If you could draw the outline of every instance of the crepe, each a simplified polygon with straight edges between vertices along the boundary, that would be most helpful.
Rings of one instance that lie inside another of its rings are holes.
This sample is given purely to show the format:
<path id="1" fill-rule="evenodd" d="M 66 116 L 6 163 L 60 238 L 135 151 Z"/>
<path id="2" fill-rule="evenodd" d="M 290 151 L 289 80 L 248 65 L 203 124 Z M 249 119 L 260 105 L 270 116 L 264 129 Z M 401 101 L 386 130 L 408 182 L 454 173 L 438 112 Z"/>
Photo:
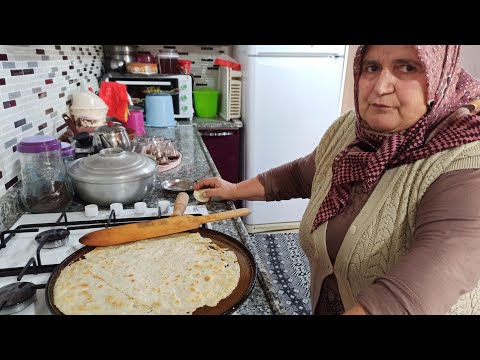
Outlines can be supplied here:
<path id="1" fill-rule="evenodd" d="M 63 269 L 56 281 L 53 292 L 55 305 L 63 314 L 191 314 L 197 309 L 205 305 L 213 307 L 233 292 L 237 285 L 240 277 L 240 268 L 236 255 L 232 250 L 221 248 L 209 239 L 203 237 L 198 233 L 181 233 L 157 238 L 133 242 L 120 245 L 96 248 L 86 254 L 85 258 L 71 264 Z"/>

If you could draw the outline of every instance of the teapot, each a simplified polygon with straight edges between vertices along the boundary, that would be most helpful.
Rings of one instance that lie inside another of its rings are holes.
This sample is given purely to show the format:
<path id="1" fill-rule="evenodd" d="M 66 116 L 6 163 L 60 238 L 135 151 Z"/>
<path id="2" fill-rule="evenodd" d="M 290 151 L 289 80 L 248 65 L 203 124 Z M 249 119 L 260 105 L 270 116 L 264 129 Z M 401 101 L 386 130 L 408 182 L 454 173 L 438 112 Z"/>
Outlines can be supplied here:
<path id="1" fill-rule="evenodd" d="M 128 136 L 126 128 L 121 125 L 115 124 L 106 124 L 108 125 L 99 126 L 93 134 L 93 144 L 95 148 L 99 151 L 106 148 L 120 148 L 126 151 L 131 151 L 131 142 Z"/>

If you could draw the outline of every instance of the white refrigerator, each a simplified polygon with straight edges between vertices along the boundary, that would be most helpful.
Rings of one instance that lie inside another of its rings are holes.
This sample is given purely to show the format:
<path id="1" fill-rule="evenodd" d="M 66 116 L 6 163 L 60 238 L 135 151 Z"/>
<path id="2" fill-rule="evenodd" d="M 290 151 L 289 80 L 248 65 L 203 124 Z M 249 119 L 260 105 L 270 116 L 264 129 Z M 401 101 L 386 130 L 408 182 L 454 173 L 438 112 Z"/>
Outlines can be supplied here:
<path id="1" fill-rule="evenodd" d="M 242 64 L 242 119 L 244 126 L 243 135 L 243 179 L 247 179 L 277 166 L 304 156 L 312 152 L 331 123 L 339 116 L 345 70 L 346 45 L 234 45 L 233 57 Z M 309 199 L 293 199 L 277 202 L 245 201 L 243 205 L 251 210 L 251 214 L 244 219 L 248 232 L 274 231 L 297 228 Z"/>

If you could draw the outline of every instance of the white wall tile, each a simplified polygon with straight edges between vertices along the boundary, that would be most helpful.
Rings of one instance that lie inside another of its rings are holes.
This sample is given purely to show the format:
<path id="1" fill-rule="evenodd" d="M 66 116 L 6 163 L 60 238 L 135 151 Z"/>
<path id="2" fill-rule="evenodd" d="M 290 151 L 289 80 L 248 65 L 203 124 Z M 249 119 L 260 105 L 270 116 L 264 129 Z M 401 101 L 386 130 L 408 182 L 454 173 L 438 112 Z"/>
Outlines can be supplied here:
<path id="1" fill-rule="evenodd" d="M 140 45 L 137 51 L 150 51 L 152 54 L 157 55 L 159 49 L 162 49 L 166 46 L 175 46 L 175 48 L 179 54 L 179 59 L 193 60 L 195 63 L 191 65 L 191 72 L 195 79 L 195 84 L 194 88 L 204 87 L 207 86 L 217 88 L 217 76 L 218 78 L 217 70 L 208 70 L 208 67 L 213 67 L 213 62 L 202 60 L 203 59 L 210 59 L 214 60 L 215 58 L 223 53 L 231 56 L 232 51 L 231 46 L 207 45 Z"/>
<path id="2" fill-rule="evenodd" d="M 0 54 L 6 54 L 8 59 L 0 62 L 0 81 L 5 80 L 6 85 L 0 85 L 0 171 L 3 175 L 0 179 L 0 197 L 6 192 L 5 184 L 12 180 L 16 176 L 20 179 L 19 154 L 12 151 L 12 146 L 5 150 L 5 143 L 16 137 L 18 142 L 23 138 L 39 133 L 38 126 L 47 123 L 42 133 L 60 137 L 66 129 L 56 132 L 56 128 L 63 125 L 62 113 L 68 112 L 68 106 L 66 102 L 71 98 L 71 94 L 77 90 L 77 82 L 93 88 L 94 92 L 99 89 L 98 79 L 101 75 L 101 66 L 103 58 L 102 45 L 60 45 L 60 50 L 54 45 L 0 45 Z M 5 109 L 3 102 L 10 101 L 9 94 L 17 91 L 21 91 L 21 97 L 15 99 L 16 106 Z M 16 76 L 11 76 L 11 69 L 16 70 L 33 69 L 34 74 L 27 74 Z M 26 124 L 15 128 L 14 122 L 26 118 Z M 45 109 L 53 108 L 55 115 L 45 114 Z M 47 96 L 39 99 L 37 93 L 46 92 Z M 4 63 L 13 63 L 13 68 L 4 68 Z M 29 124 L 33 126 L 29 129 L 22 132 L 22 127 Z M 41 88 L 41 92 L 33 93 L 32 88 Z M 45 84 L 46 79 L 53 79 L 53 84 Z M 37 54 L 37 49 L 44 50 L 44 54 Z M 65 92 L 65 97 L 59 98 L 59 94 Z M 63 60 L 63 56 L 68 56 L 67 60 Z M 85 66 L 88 71 L 82 71 Z M 71 85 L 68 80 L 74 80 Z M 67 81 L 66 76 L 71 76 Z M 46 56 L 49 60 L 43 60 Z M 32 66 L 34 62 L 38 66 Z M 56 66 L 57 70 L 51 70 Z M 66 71 L 66 75 L 61 74 Z M 60 55 L 61 50 L 64 54 Z"/>

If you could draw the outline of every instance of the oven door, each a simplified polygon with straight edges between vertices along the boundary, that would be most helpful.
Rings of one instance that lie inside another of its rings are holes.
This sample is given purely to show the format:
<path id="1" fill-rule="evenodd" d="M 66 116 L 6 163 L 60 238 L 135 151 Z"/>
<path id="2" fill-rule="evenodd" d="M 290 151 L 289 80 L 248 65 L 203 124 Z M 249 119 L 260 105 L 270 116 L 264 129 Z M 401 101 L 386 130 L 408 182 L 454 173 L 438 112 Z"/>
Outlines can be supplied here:
<path id="1" fill-rule="evenodd" d="M 167 79 L 144 79 L 140 80 L 120 79 L 110 79 L 110 81 L 114 81 L 126 85 L 128 94 L 131 96 L 134 105 L 144 107 L 145 105 L 145 95 L 144 90 L 149 87 L 154 86 L 166 91 L 177 89 L 179 89 L 178 79 L 174 78 Z M 172 95 L 173 104 L 174 112 L 175 117 L 180 117 L 180 98 L 178 92 Z"/>

